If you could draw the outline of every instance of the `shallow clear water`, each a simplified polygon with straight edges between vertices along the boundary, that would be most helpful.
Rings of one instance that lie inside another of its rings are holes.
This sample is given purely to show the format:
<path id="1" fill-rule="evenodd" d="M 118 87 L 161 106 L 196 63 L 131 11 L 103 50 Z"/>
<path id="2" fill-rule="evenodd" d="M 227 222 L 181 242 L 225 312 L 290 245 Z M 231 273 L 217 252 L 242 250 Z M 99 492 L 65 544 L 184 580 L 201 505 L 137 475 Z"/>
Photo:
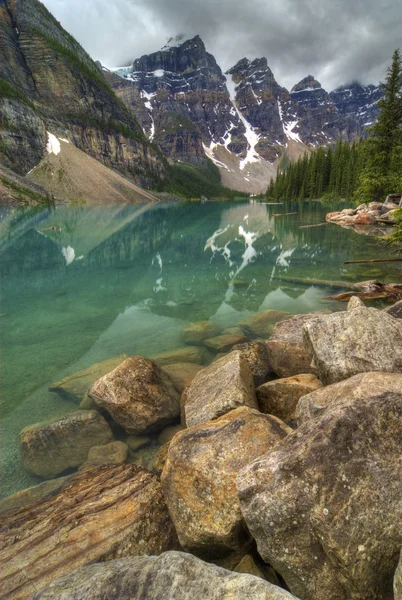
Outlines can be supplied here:
<path id="1" fill-rule="evenodd" d="M 388 256 L 390 251 L 371 238 L 334 225 L 300 229 L 300 225 L 324 222 L 325 213 L 336 208 L 318 203 L 268 205 L 255 202 L 239 203 L 215 203 L 210 202 L 144 206 L 68 206 L 0 211 L 1 301 L 0 314 L 2 368 L 1 372 L 3 496 L 40 481 L 25 473 L 19 460 L 18 433 L 24 426 L 77 409 L 75 405 L 48 391 L 49 384 L 92 364 L 121 353 L 151 355 L 183 346 L 180 332 L 188 322 L 210 319 L 225 327 L 231 326 L 250 313 L 270 308 L 299 313 L 323 310 L 344 310 L 344 304 L 322 300 L 323 296 L 343 291 L 330 286 L 306 283 L 306 279 L 355 282 L 375 278 L 387 281 L 401 281 L 401 267 L 396 263 L 374 265 L 343 265 L 347 259 Z M 275 217 L 274 214 L 296 211 L 296 215 Z"/>

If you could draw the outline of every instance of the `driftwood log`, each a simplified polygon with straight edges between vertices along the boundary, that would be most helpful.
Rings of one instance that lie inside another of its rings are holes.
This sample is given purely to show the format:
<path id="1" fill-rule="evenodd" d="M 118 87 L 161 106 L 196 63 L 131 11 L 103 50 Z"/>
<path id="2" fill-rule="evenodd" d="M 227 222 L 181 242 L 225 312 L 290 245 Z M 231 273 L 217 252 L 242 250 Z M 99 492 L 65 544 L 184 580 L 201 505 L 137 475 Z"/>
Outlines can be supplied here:
<path id="1" fill-rule="evenodd" d="M 354 292 L 346 292 L 331 296 L 323 297 L 327 300 L 335 300 L 343 302 L 349 301 L 352 296 L 356 296 L 363 300 L 367 300 L 384 299 L 391 302 L 394 302 L 398 300 L 402 297 L 402 284 L 392 283 L 383 283 L 376 280 L 372 280 L 354 284 Z"/>
<path id="2" fill-rule="evenodd" d="M 156 476 L 132 464 L 117 466 L 107 466 L 83 470 L 73 477 L 66 486 L 47 499 L 31 506 L 4 514 L 0 518 L 0 599 L 5 600 L 21 600 L 29 598 L 56 578 L 80 566 L 99 561 L 147 554 L 152 555 L 178 548 L 178 541 L 166 507 L 160 484 Z"/>

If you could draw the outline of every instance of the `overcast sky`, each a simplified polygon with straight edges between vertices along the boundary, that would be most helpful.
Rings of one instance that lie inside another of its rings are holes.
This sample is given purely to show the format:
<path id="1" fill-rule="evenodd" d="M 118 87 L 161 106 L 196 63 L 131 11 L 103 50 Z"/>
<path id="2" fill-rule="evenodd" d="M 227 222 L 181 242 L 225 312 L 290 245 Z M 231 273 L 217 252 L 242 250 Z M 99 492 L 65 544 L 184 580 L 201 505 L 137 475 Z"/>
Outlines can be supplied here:
<path id="1" fill-rule="evenodd" d="M 92 57 L 109 67 L 127 65 L 140 56 L 159 50 L 170 37 L 179 34 L 199 34 L 224 71 L 244 57 L 253 58 L 265 56 L 278 82 L 289 89 L 307 74 L 313 74 L 328 91 L 356 79 L 364 83 L 376 83 L 383 78 L 394 49 L 402 46 L 402 0 L 85 0 L 44 0 L 45 5 L 71 34 L 79 41 Z"/>

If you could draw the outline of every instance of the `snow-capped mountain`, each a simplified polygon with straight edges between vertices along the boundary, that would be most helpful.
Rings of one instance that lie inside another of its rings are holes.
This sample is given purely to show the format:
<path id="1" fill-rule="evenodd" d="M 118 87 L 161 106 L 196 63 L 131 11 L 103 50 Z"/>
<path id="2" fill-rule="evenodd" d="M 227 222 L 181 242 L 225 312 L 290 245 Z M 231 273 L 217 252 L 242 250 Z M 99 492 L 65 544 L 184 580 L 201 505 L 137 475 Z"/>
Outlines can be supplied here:
<path id="1" fill-rule="evenodd" d="M 378 87 L 355 84 L 339 88 L 328 94 L 310 74 L 289 91 L 278 84 L 265 58 L 250 60 L 244 58 L 224 74 L 213 56 L 207 52 L 202 39 L 198 35 L 189 39 L 184 36 L 173 38 L 158 52 L 138 58 L 129 66 L 104 72 L 115 91 L 135 114 L 148 138 L 159 146 L 168 158 L 195 164 L 201 163 L 208 157 L 219 167 L 224 185 L 237 189 L 254 192 L 263 191 L 284 155 L 294 159 L 308 149 L 332 143 L 339 138 L 352 140 L 364 135 L 364 128 L 375 120 L 381 91 Z"/>

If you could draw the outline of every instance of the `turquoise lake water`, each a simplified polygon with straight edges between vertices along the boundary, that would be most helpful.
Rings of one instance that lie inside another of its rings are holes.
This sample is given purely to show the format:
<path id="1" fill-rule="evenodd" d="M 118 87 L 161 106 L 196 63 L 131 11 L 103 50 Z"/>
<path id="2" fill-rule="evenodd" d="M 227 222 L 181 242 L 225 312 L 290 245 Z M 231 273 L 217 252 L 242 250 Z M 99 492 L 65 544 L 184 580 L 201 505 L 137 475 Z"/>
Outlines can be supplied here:
<path id="1" fill-rule="evenodd" d="M 345 304 L 322 299 L 326 296 L 346 290 L 322 284 L 311 285 L 306 279 L 353 282 L 376 278 L 386 281 L 401 281 L 401 267 L 396 263 L 373 265 L 343 265 L 346 259 L 389 257 L 390 250 L 372 238 L 331 224 L 305 229 L 299 226 L 324 222 L 326 213 L 338 207 L 317 203 L 270 205 L 251 201 L 232 203 L 185 203 L 145 206 L 61 206 L 49 208 L 0 209 L 1 340 L 2 464 L 3 477 L 2 496 L 40 481 L 26 473 L 20 463 L 17 434 L 24 426 L 74 410 L 77 406 L 48 391 L 51 383 L 100 361 L 123 353 L 149 356 L 183 346 L 181 331 L 188 322 L 209 319 L 228 328 L 253 312 L 271 308 L 297 313 L 325 310 L 345 310 Z M 297 212 L 292 215 L 272 216 L 284 212 Z"/>

